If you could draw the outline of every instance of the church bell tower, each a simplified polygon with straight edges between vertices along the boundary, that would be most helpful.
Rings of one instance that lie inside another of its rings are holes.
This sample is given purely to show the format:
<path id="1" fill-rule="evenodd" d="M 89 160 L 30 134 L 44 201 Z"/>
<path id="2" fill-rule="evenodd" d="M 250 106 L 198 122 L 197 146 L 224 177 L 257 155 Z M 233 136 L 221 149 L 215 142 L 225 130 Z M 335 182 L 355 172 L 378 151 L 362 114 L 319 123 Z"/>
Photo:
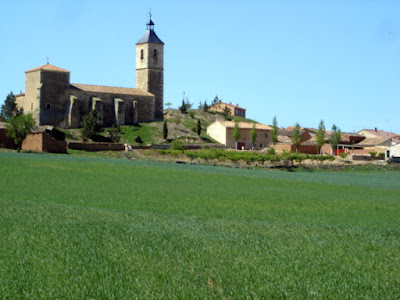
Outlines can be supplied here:
<path id="1" fill-rule="evenodd" d="M 150 17 L 149 21 L 147 24 L 147 29 L 144 35 L 136 44 L 136 87 L 149 92 L 155 95 L 155 120 L 159 121 L 163 121 L 163 91 L 164 69 L 163 70 L 164 43 L 159 39 L 154 30 L 154 24 Z"/>

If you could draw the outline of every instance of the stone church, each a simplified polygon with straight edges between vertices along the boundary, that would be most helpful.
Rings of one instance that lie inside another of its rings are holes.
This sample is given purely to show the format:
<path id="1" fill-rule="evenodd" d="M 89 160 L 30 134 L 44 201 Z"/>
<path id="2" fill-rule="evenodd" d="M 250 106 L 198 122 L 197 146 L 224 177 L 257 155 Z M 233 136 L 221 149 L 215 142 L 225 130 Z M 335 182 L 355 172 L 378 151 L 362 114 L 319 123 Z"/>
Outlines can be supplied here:
<path id="1" fill-rule="evenodd" d="M 43 65 L 25 72 L 25 93 L 16 96 L 16 102 L 19 108 L 25 113 L 32 113 L 38 125 L 54 125 L 69 128 L 78 128 L 84 116 L 92 110 L 97 110 L 100 114 L 103 126 L 120 125 L 134 125 L 140 122 L 163 121 L 163 53 L 164 43 L 159 39 L 154 30 L 154 24 L 151 19 L 147 24 L 147 29 L 144 35 L 136 44 L 136 88 L 126 88 L 94 85 L 70 83 L 70 72 L 50 64 Z"/>

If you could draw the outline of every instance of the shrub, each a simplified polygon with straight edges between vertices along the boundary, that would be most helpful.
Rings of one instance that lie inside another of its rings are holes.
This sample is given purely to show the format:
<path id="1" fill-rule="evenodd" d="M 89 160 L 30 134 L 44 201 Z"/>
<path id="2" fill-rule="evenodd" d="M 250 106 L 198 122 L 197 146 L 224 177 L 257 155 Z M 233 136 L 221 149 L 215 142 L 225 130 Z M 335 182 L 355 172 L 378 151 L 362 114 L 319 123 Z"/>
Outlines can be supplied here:
<path id="1" fill-rule="evenodd" d="M 349 153 L 339 153 L 339 156 L 343 158 L 346 158 L 348 154 Z"/>
<path id="2" fill-rule="evenodd" d="M 382 153 L 382 152 L 378 154 L 378 157 L 383 158 L 385 158 L 385 153 Z"/>
<path id="3" fill-rule="evenodd" d="M 189 115 L 193 120 L 195 118 L 195 114 L 194 111 L 189 111 Z"/>
<path id="4" fill-rule="evenodd" d="M 84 117 L 81 123 L 82 129 L 82 136 L 83 140 L 92 139 L 96 134 L 101 133 L 102 129 L 100 117 L 99 113 L 95 110 L 92 110 L 89 114 Z"/>
<path id="5" fill-rule="evenodd" d="M 185 150 L 185 146 L 183 145 L 182 141 L 178 139 L 174 139 L 171 144 L 171 149 L 174 150 L 181 150 L 181 151 Z"/>
<path id="6" fill-rule="evenodd" d="M 267 152 L 267 154 L 271 155 L 275 155 L 276 153 L 275 148 L 270 148 Z"/>
<path id="7" fill-rule="evenodd" d="M 372 151 L 370 152 L 369 153 L 371 157 L 376 157 L 377 153 L 376 151 Z"/>
<path id="8" fill-rule="evenodd" d="M 143 142 L 142 138 L 141 138 L 139 134 L 137 137 L 136 135 L 135 142 L 136 142 L 140 144 L 144 143 Z"/>
<path id="9" fill-rule="evenodd" d="M 115 126 L 113 125 L 112 127 L 108 129 L 109 137 L 111 140 L 111 141 L 116 143 L 120 142 L 121 138 L 121 130 L 119 126 Z"/>

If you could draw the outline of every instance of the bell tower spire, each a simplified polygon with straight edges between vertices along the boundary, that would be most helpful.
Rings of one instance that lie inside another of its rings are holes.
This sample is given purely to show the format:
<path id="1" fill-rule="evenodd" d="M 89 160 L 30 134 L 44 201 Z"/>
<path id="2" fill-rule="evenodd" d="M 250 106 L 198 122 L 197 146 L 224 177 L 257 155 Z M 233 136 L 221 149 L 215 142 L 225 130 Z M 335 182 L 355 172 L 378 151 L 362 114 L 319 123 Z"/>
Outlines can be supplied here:
<path id="1" fill-rule="evenodd" d="M 155 95 L 155 113 L 154 120 L 163 120 L 163 65 L 163 57 L 164 43 L 159 39 L 154 30 L 154 23 L 151 18 L 151 10 L 149 13 L 149 21 L 147 24 L 147 29 L 144 35 L 136 44 L 136 87 L 149 92 Z"/>

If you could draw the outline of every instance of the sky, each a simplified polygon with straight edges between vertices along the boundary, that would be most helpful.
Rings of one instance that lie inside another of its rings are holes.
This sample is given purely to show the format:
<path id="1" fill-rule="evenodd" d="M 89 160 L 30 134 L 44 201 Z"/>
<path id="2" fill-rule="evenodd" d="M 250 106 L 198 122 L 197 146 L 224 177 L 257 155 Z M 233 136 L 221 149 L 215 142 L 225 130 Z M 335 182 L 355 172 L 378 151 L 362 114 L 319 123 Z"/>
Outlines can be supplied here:
<path id="1" fill-rule="evenodd" d="M 342 131 L 351 132 L 375 128 L 400 133 L 400 1 L 381 0 L 289 1 L 238 1 L 232 0 L 204 1 L 123 1 L 83 0 L 21 1 L 3 1 L 0 13 L 0 106 L 11 91 L 16 94 L 24 91 L 24 72 L 47 62 L 70 71 L 71 83 L 75 83 L 127 87 L 135 87 L 135 44 L 144 35 L 150 8 L 157 35 L 164 43 L 164 103 L 171 102 L 176 109 L 182 103 L 183 93 L 195 107 L 206 100 L 209 104 L 216 95 L 224 102 L 231 102 L 247 109 L 247 117 L 270 125 L 275 115 L 280 127 L 294 126 L 297 122 L 303 127 L 317 127 L 322 119 L 328 131 L 335 123 Z"/>

